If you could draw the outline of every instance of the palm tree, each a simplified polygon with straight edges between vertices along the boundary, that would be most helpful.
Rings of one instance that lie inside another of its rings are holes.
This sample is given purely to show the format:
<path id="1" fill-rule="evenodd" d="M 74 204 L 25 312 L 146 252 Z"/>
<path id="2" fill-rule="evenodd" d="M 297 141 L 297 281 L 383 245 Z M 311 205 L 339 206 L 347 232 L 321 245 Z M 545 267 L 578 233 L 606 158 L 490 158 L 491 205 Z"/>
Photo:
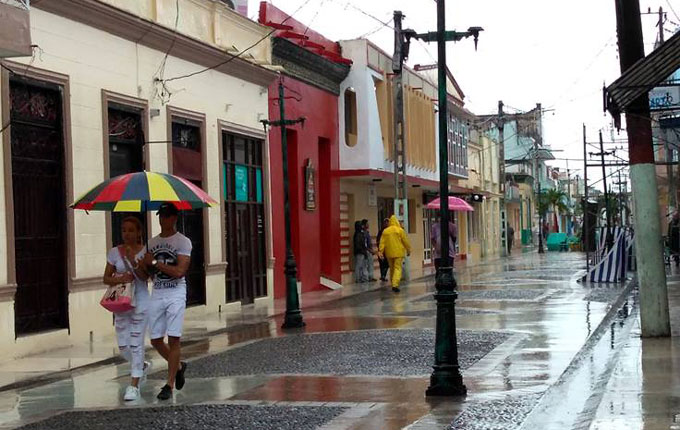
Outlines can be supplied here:
<path id="1" fill-rule="evenodd" d="M 560 190 L 553 189 L 549 189 L 546 194 L 546 199 L 549 206 L 553 208 L 553 212 L 556 221 L 558 212 L 565 214 L 569 214 L 569 209 L 566 203 L 567 195 L 564 191 Z M 557 222 L 554 224 L 557 225 Z"/>

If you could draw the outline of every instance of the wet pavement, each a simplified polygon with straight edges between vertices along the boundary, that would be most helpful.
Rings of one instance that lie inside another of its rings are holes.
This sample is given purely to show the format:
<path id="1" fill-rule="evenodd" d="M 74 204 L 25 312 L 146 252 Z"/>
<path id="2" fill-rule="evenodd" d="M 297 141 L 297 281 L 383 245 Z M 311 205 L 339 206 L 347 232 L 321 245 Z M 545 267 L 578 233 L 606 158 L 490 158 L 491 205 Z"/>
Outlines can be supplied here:
<path id="1" fill-rule="evenodd" d="M 120 428 L 119 422 L 145 422 L 152 417 L 158 428 L 187 428 L 181 423 L 192 422 L 194 428 L 232 428 L 241 430 L 279 428 L 336 430 L 345 429 L 492 429 L 547 428 L 551 421 L 565 424 L 576 409 L 581 419 L 608 420 L 597 407 L 607 401 L 609 387 L 604 379 L 619 357 L 623 359 L 637 313 L 630 286 L 592 288 L 575 282 L 585 265 L 583 255 L 576 253 L 525 254 L 456 268 L 459 294 L 457 320 L 460 360 L 468 395 L 463 398 L 425 398 L 434 348 L 435 309 L 433 279 L 411 281 L 397 295 L 376 283 L 302 296 L 305 330 L 281 331 L 280 301 L 269 307 L 244 307 L 242 312 L 189 318 L 192 336 L 182 350 L 189 363 L 186 386 L 164 405 L 154 398 L 163 381 L 150 379 L 142 389 L 142 400 L 126 404 L 120 398 L 129 378 L 127 366 L 110 364 L 76 370 L 58 380 L 0 391 L 0 427 L 11 428 L 27 424 L 37 428 L 77 428 L 78 423 L 96 423 L 102 428 Z M 570 406 L 551 414 L 540 414 L 562 395 Z M 150 352 L 156 369 L 164 370 L 164 361 Z M 541 427 L 527 427 L 529 422 L 541 422 Z M 620 312 L 627 299 L 626 317 Z M 232 413 L 238 424 L 226 416 Z"/>

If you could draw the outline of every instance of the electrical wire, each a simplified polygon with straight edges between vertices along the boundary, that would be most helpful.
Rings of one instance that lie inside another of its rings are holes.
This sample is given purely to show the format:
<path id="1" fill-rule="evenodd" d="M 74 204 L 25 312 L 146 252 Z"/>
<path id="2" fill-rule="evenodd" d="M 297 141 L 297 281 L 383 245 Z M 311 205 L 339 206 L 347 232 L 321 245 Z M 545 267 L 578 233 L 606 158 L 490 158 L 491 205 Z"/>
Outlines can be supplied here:
<path id="1" fill-rule="evenodd" d="M 266 40 L 277 31 L 277 29 L 273 29 L 253 44 L 236 54 L 226 54 L 230 56 L 225 60 L 212 66 L 186 74 L 162 80 L 164 84 L 173 81 L 189 78 L 220 67 L 242 56 L 247 52 Z M 280 24 L 283 24 L 289 20 L 310 2 L 312 0 L 306 0 L 297 10 L 283 20 Z"/>
<path id="2" fill-rule="evenodd" d="M 669 0 L 666 0 L 667 3 L 671 11 L 678 20 L 680 21 L 680 16 L 678 16 Z"/>

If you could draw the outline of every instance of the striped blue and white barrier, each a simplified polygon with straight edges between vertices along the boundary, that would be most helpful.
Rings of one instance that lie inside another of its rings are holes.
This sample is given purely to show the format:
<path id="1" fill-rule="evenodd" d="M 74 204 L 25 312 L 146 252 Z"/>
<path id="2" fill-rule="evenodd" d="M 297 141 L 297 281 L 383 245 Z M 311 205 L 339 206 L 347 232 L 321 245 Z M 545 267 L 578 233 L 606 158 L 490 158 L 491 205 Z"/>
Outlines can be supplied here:
<path id="1" fill-rule="evenodd" d="M 611 229 L 614 240 L 612 248 L 608 251 L 606 249 L 606 229 L 603 229 L 601 237 L 604 236 L 604 241 L 600 241 L 603 246 L 595 253 L 594 265 L 586 275 L 581 279 L 583 282 L 604 283 L 615 283 L 624 281 L 630 266 L 633 238 L 632 233 L 619 227 L 615 227 Z"/>

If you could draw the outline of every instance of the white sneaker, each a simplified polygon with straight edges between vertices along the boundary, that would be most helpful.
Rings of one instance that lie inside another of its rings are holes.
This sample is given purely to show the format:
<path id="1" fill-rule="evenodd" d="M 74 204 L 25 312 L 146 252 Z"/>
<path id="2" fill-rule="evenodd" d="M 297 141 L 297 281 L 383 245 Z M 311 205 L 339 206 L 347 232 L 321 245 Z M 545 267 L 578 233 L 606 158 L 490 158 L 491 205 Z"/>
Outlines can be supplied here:
<path id="1" fill-rule="evenodd" d="M 139 388 L 132 386 L 128 386 L 126 389 L 124 397 L 125 402 L 126 401 L 133 401 L 138 400 L 140 396 L 140 392 Z"/>
<path id="2" fill-rule="evenodd" d="M 141 387 L 147 380 L 147 378 L 148 374 L 152 372 L 153 365 L 151 361 L 144 361 L 143 374 L 141 378 L 140 377 L 140 382 L 139 386 Z"/>

